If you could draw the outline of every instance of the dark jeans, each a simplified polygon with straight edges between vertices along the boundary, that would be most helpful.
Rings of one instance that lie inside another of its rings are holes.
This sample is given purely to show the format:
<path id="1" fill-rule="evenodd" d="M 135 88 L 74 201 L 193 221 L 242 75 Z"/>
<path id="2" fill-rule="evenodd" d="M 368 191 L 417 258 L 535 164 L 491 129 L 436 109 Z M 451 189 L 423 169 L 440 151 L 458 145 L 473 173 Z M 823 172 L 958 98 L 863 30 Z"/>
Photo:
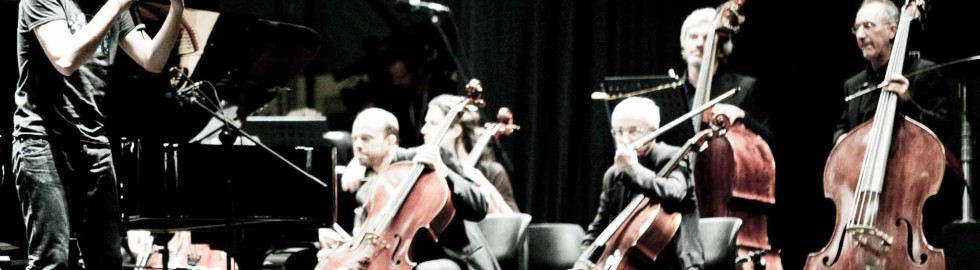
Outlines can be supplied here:
<path id="1" fill-rule="evenodd" d="M 21 137 L 14 140 L 12 151 L 12 166 L 28 234 L 28 269 L 71 269 L 75 267 L 74 256 L 69 254 L 70 236 L 75 235 L 86 269 L 94 270 L 121 269 L 121 253 L 120 214 L 116 183 L 109 145 L 91 145 L 37 137 Z"/>

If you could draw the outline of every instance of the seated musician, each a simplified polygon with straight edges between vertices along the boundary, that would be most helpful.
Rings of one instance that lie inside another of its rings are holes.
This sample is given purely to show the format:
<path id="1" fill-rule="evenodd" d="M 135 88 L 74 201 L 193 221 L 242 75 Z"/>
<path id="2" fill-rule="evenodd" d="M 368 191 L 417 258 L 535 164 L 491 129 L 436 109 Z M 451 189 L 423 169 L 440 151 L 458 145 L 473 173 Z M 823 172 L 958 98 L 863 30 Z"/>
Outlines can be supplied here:
<path id="1" fill-rule="evenodd" d="M 682 215 L 681 225 L 671 241 L 655 262 L 647 259 L 648 265 L 633 266 L 639 269 L 702 269 L 704 260 L 698 229 L 699 216 L 693 180 L 687 167 L 683 164 L 665 178 L 657 177 L 657 172 L 675 156 L 681 153 L 681 149 L 661 142 L 652 142 L 636 151 L 627 149 L 627 145 L 659 128 L 659 108 L 652 100 L 640 97 L 631 97 L 622 101 L 614 108 L 611 118 L 612 132 L 618 147 L 613 164 L 604 175 L 599 207 L 594 220 L 589 226 L 582 247 L 588 247 L 606 227 L 632 199 L 636 194 L 642 194 L 661 204 L 667 211 L 679 211 Z M 634 261 L 643 261 L 643 258 L 630 258 Z M 586 266 L 577 264 L 575 268 L 580 269 Z"/>
<path id="2" fill-rule="evenodd" d="M 394 115 L 384 110 L 376 108 L 368 108 L 358 114 L 353 123 L 352 134 L 355 159 L 349 163 L 342 178 L 342 190 L 356 193 L 357 202 L 361 205 L 366 204 L 372 194 L 372 188 L 376 177 L 393 163 L 401 161 L 414 161 L 426 164 L 438 175 L 447 179 L 456 211 L 456 215 L 441 235 L 439 243 L 434 243 L 426 237 L 415 238 L 413 260 L 420 263 L 415 269 L 499 269 L 497 262 L 485 245 L 480 231 L 468 230 L 463 226 L 463 220 L 479 221 L 485 217 L 487 209 L 487 200 L 472 181 L 460 175 L 463 170 L 447 150 L 440 153 L 438 148 L 425 145 L 409 149 L 398 147 L 398 121 Z"/>
<path id="3" fill-rule="evenodd" d="M 462 116 L 458 117 L 443 142 L 442 147 L 450 151 L 457 160 L 465 160 L 480 136 L 477 129 L 480 125 L 480 115 L 478 111 L 468 111 L 463 112 Z M 519 212 L 513 193 L 511 182 L 507 172 L 501 164 L 494 159 L 492 154 L 485 154 L 480 157 L 480 161 L 475 166 L 476 171 L 470 177 L 485 177 L 501 195 L 507 204 L 514 212 Z M 460 97 L 449 95 L 440 95 L 429 102 L 429 106 L 421 133 L 425 142 L 429 143 L 436 132 L 438 127 L 446 114 Z M 463 168 L 470 171 L 470 168 Z"/>

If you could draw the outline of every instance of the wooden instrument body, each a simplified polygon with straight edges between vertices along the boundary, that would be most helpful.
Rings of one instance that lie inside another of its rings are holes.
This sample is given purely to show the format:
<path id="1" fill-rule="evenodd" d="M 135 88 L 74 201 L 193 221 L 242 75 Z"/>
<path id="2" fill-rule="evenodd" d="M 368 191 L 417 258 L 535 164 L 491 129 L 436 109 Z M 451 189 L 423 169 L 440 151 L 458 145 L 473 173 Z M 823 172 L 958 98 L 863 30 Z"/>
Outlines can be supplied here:
<path id="1" fill-rule="evenodd" d="M 768 216 L 775 202 L 775 167 L 774 158 L 768 144 L 759 136 L 746 128 L 739 121 L 735 124 L 724 128 L 724 132 L 716 132 L 723 135 L 709 139 L 707 149 L 698 155 L 694 171 L 700 213 L 704 217 L 739 217 L 743 222 L 737 240 L 738 254 L 742 256 L 758 250 L 770 250 L 771 246 L 768 240 Z M 777 252 L 769 251 L 765 255 L 767 269 L 783 269 Z M 744 269 L 752 269 L 752 263 L 743 264 Z"/>
<path id="2" fill-rule="evenodd" d="M 854 129 L 832 151 L 825 168 L 824 183 L 824 195 L 833 200 L 837 207 L 836 225 L 830 242 L 819 252 L 811 253 L 806 264 L 806 269 L 862 269 L 877 257 L 885 263 L 879 269 L 945 269 L 945 261 L 942 250 L 934 248 L 927 243 L 922 232 L 922 208 L 927 198 L 938 191 L 945 169 L 945 158 L 943 146 L 934 134 L 919 123 L 909 119 L 899 119 L 896 124 L 888 161 L 884 186 L 879 198 L 880 206 L 874 222 L 876 229 L 893 238 L 893 245 L 885 250 L 872 247 L 862 247 L 858 239 L 863 235 L 850 230 L 849 217 L 854 216 L 850 207 L 857 196 L 858 173 L 861 169 L 872 121 L 868 121 Z"/>
<path id="3" fill-rule="evenodd" d="M 647 261 L 655 261 L 674 237 L 681 226 L 682 216 L 680 212 L 665 210 L 660 203 L 641 194 L 634 197 L 630 202 L 606 227 L 586 249 L 577 261 L 576 268 L 599 269 L 642 269 Z M 700 149 L 704 145 L 706 138 L 712 136 L 713 130 L 706 130 L 699 133 L 686 142 L 681 151 L 657 172 L 658 181 L 665 178 L 678 167 L 681 161 L 695 148 Z M 641 138 L 627 146 L 630 149 L 636 149 L 652 141 Z M 681 117 L 664 126 L 674 126 L 688 119 Z M 652 138 L 666 130 L 662 129 L 646 135 Z M 692 112 L 690 116 L 696 114 Z"/>
<path id="4" fill-rule="evenodd" d="M 363 236 L 363 241 L 351 241 L 341 246 L 330 254 L 326 260 L 318 265 L 316 269 L 397 269 L 411 270 L 417 264 L 410 259 L 412 243 L 419 229 L 425 230 L 432 239 L 438 241 L 438 237 L 447 227 L 456 213 L 446 181 L 431 171 L 420 176 L 412 191 L 412 196 L 408 197 L 404 203 L 403 209 L 412 209 L 412 211 L 400 211 L 394 214 L 387 229 L 377 233 L 362 231 L 355 239 Z M 411 162 L 397 162 L 384 171 L 383 176 L 376 179 L 372 198 L 363 209 L 369 214 L 364 226 L 369 226 L 374 222 L 373 218 L 385 218 L 380 212 L 391 198 L 397 197 L 393 192 L 397 191 L 401 181 L 409 174 L 415 164 Z"/>
<path id="5" fill-rule="evenodd" d="M 837 219 L 832 238 L 823 250 L 810 254 L 805 269 L 945 269 L 945 260 L 942 250 L 931 247 L 927 242 L 922 231 L 923 206 L 927 198 L 938 192 L 945 170 L 945 149 L 935 134 L 922 124 L 898 114 L 899 93 L 883 89 L 901 89 L 901 84 L 886 78 L 883 85 L 874 117 L 853 129 L 835 146 L 828 158 L 824 172 L 824 194 L 836 203 Z M 902 9 L 884 78 L 901 76 L 904 64 L 910 23 L 923 9 L 921 0 L 908 0 Z M 863 6 L 856 21 L 867 20 Z M 919 91 L 940 91 L 940 89 L 919 89 Z"/>
<path id="6" fill-rule="evenodd" d="M 775 165 L 773 156 L 768 145 L 760 136 L 749 130 L 740 122 L 731 123 L 723 114 L 718 119 L 714 119 L 709 112 L 699 119 L 693 119 L 694 129 L 697 133 L 704 123 L 711 123 L 711 129 L 716 129 L 719 135 L 712 138 L 708 143 L 708 147 L 695 158 L 694 176 L 701 217 L 725 216 L 741 218 L 744 222 L 737 239 L 738 254 L 742 256 L 761 250 L 771 250 L 768 240 L 768 214 L 775 202 L 774 190 L 775 184 Z M 738 11 L 745 4 L 743 0 L 732 0 L 721 5 L 713 24 L 714 31 L 709 32 L 704 47 L 704 55 L 699 70 L 693 106 L 698 106 L 710 98 L 720 35 L 731 35 L 738 31 L 744 18 Z M 773 270 L 783 269 L 777 252 L 769 251 L 765 253 L 766 269 Z M 741 268 L 754 269 L 753 263 L 746 263 Z"/>
<path id="7" fill-rule="evenodd" d="M 681 220 L 681 214 L 676 212 L 672 213 L 664 210 L 660 204 L 650 202 L 648 198 L 642 198 L 641 207 L 635 210 L 615 232 L 607 243 L 604 250 L 592 269 L 640 269 L 643 264 L 632 261 L 637 258 L 643 258 L 647 260 L 656 260 L 660 253 L 673 238 L 680 226 Z"/>
<path id="8" fill-rule="evenodd" d="M 383 171 L 374 186 L 371 199 L 364 207 L 367 218 L 363 227 L 352 240 L 336 249 L 316 266 L 315 270 L 356 269 L 394 269 L 409 270 L 414 268 L 416 264 L 411 258 L 414 238 L 420 230 L 425 230 L 435 243 L 439 241 L 438 237 L 449 225 L 455 215 L 455 209 L 451 197 L 452 193 L 445 178 L 424 167 L 428 166 L 418 162 L 398 162 L 391 165 Z M 455 103 L 445 115 L 433 140 L 425 146 L 438 148 L 445 139 L 450 127 L 465 107 L 474 104 L 482 104 L 482 87 L 479 80 L 473 79 L 466 86 L 468 95 Z"/>

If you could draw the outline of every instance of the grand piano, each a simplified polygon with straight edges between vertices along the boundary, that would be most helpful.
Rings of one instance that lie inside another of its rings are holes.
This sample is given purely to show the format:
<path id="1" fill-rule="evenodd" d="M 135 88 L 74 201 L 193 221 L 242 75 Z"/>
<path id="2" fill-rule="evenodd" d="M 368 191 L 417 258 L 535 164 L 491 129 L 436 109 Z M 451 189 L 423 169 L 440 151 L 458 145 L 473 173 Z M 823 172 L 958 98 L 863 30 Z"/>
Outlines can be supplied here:
<path id="1" fill-rule="evenodd" d="M 211 82 L 202 87 L 198 101 L 205 106 L 222 112 L 236 124 L 248 130 L 247 118 L 287 88 L 289 81 L 301 73 L 314 58 L 319 48 L 320 38 L 313 30 L 303 26 L 188 7 L 179 42 L 168 64 L 169 71 L 156 75 L 145 73 L 126 59 L 117 59 L 121 75 L 106 97 L 120 190 L 120 201 L 125 228 L 159 232 L 192 231 L 194 242 L 207 242 L 217 249 L 229 250 L 244 269 L 269 248 L 285 241 L 316 241 L 316 228 L 331 226 L 338 221 L 334 147 L 325 142 L 303 145 L 271 144 L 268 149 L 254 145 L 226 144 L 209 144 L 209 139 L 230 131 L 217 118 L 189 100 L 179 97 L 177 89 L 185 89 L 195 82 Z M 153 34 L 166 14 L 167 5 L 141 1 L 139 14 L 149 33 Z"/>

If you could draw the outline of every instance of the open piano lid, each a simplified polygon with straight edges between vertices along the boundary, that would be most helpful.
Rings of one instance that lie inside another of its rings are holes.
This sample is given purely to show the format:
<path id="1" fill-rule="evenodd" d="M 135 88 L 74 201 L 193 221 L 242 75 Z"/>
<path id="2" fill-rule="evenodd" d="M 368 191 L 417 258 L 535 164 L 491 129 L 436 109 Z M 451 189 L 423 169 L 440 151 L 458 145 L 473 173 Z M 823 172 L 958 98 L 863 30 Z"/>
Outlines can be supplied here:
<path id="1" fill-rule="evenodd" d="M 229 118 L 241 119 L 259 110 L 285 89 L 290 81 L 302 72 L 318 53 L 321 37 L 309 27 L 233 14 L 226 14 L 206 10 L 186 8 L 179 39 L 166 70 L 158 76 L 141 75 L 123 79 L 119 88 L 133 88 L 122 91 L 113 91 L 114 97 L 107 97 L 110 109 L 110 121 L 121 122 L 110 125 L 119 136 L 136 137 L 155 137 L 166 141 L 187 142 L 194 138 L 215 132 L 207 123 L 216 121 L 210 114 L 193 106 L 182 106 L 172 97 L 174 90 L 198 81 L 212 82 L 216 89 L 212 92 L 209 86 L 201 88 L 207 95 L 220 101 Z M 154 34 L 159 28 L 169 9 L 169 5 L 152 2 L 139 2 L 139 14 L 149 33 Z M 121 65 L 126 70 L 138 67 Z M 144 91 L 145 87 L 157 90 Z M 160 110 L 164 113 L 149 113 Z"/>

